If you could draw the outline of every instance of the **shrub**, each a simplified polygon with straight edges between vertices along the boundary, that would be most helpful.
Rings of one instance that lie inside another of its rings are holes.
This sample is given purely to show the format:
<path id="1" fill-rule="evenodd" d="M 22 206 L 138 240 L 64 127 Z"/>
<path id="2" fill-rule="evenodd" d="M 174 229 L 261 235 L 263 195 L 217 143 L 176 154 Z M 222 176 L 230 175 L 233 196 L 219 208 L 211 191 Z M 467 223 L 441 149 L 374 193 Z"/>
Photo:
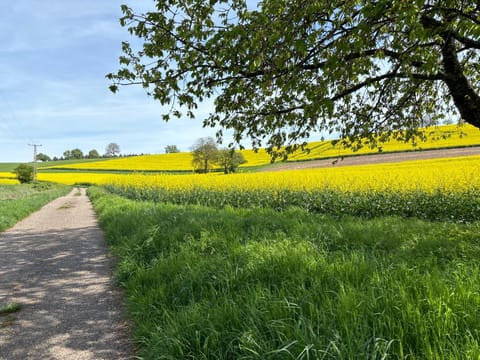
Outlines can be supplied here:
<path id="1" fill-rule="evenodd" d="M 15 168 L 14 171 L 20 183 L 29 183 L 33 181 L 34 177 L 34 170 L 33 166 L 26 164 L 21 164 Z"/>

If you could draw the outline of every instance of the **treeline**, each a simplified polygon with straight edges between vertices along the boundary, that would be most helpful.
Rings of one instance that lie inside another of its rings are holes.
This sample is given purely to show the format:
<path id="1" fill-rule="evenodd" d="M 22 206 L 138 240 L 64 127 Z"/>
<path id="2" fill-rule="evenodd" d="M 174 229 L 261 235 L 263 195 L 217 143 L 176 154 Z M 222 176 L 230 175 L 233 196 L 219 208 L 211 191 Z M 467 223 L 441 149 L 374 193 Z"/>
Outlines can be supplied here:
<path id="1" fill-rule="evenodd" d="M 95 148 L 87 152 L 89 153 L 84 153 L 81 149 L 77 148 L 69 150 L 64 151 L 62 156 L 59 157 L 55 156 L 52 158 L 46 154 L 42 153 L 37 154 L 36 160 L 44 162 L 53 161 L 66 160 L 95 159 L 117 157 L 126 157 L 143 155 L 145 154 L 121 154 L 119 145 L 115 143 L 111 143 L 107 145 L 104 155 L 101 155 Z"/>

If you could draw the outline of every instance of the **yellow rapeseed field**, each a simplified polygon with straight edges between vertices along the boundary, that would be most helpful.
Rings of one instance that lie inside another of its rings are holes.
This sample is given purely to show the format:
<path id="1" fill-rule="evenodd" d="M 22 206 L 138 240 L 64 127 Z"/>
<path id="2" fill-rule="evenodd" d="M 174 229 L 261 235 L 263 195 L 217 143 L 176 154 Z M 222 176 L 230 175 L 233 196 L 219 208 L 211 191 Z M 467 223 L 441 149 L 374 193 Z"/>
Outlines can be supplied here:
<path id="1" fill-rule="evenodd" d="M 82 170 L 118 170 L 141 171 L 193 171 L 191 153 L 187 152 L 182 153 L 146 155 L 74 164 L 53 166 L 50 168 L 66 168 Z M 459 127 L 455 125 L 447 125 L 438 127 L 426 128 L 425 132 L 429 135 L 429 140 L 418 144 L 416 148 L 409 144 L 393 141 L 383 144 L 381 149 L 385 152 L 404 151 L 419 149 L 430 149 L 435 148 L 480 145 L 480 130 L 470 125 Z M 298 152 L 290 156 L 289 160 L 304 160 L 337 157 L 378 152 L 378 149 L 372 149 L 365 147 L 356 152 L 349 149 L 344 149 L 339 145 L 333 146 L 331 141 L 309 143 L 310 152 Z M 265 165 L 270 163 L 270 157 L 263 148 L 258 151 L 246 150 L 241 151 L 247 162 L 240 167 L 248 167 Z"/>
<path id="2" fill-rule="evenodd" d="M 38 180 L 43 181 L 59 183 L 68 185 L 81 184 L 87 184 L 104 185 L 122 178 L 128 175 L 117 174 L 86 172 L 85 173 L 79 172 L 72 172 L 50 173 L 42 173 L 41 170 L 38 174 Z"/>
<path id="3" fill-rule="evenodd" d="M 180 153 L 147 155 L 119 158 L 83 163 L 46 167 L 46 168 L 57 169 L 65 168 L 83 170 L 113 170 L 144 171 L 193 171 L 192 161 L 192 157 L 191 153 L 185 152 Z M 252 150 L 241 150 L 242 153 L 247 161 L 245 165 L 249 167 L 268 164 L 270 161 L 270 157 L 265 150 L 259 150 L 257 153 Z"/>
<path id="4" fill-rule="evenodd" d="M 189 153 L 173 153 L 169 154 L 145 155 L 120 158 L 83 163 L 63 165 L 49 167 L 54 169 L 59 168 L 82 169 L 105 170 L 121 170 L 144 171 L 168 171 L 172 170 L 187 171 L 192 171 L 192 155 Z"/>
<path id="5" fill-rule="evenodd" d="M 16 180 L 16 175 L 11 172 L 0 172 L 0 184 L 17 184 L 19 183 L 17 179 Z"/>
<path id="6" fill-rule="evenodd" d="M 427 136 L 427 141 L 418 143 L 415 147 L 411 144 L 397 141 L 392 141 L 381 144 L 382 152 L 392 152 L 433 149 L 438 148 L 460 147 L 480 145 L 480 129 L 468 124 L 463 126 L 453 125 L 447 125 L 436 127 L 425 128 L 424 131 Z M 350 149 L 345 149 L 338 145 L 334 146 L 331 141 L 322 141 L 318 142 L 313 142 L 309 143 L 310 152 L 298 152 L 290 157 L 291 160 L 307 160 L 317 158 L 337 157 L 353 155 L 369 154 L 378 152 L 378 149 L 372 149 L 366 146 L 355 152 Z"/>
<path id="7" fill-rule="evenodd" d="M 345 192 L 409 192 L 418 190 L 428 192 L 439 191 L 450 192 L 480 190 L 480 156 L 468 156 L 468 157 L 410 161 L 398 163 L 368 165 L 275 172 L 240 173 L 229 175 L 216 174 L 204 175 L 197 174 L 187 175 L 171 175 L 167 174 L 145 175 L 136 174 L 132 175 L 112 175 L 110 182 L 117 186 L 127 187 L 172 190 L 178 191 L 199 188 L 218 191 L 237 190 L 241 191 L 256 190 L 269 190 L 274 192 L 283 190 L 310 191 L 330 189 Z M 100 183 L 104 184 L 109 182 L 107 178 L 99 178 Z"/>

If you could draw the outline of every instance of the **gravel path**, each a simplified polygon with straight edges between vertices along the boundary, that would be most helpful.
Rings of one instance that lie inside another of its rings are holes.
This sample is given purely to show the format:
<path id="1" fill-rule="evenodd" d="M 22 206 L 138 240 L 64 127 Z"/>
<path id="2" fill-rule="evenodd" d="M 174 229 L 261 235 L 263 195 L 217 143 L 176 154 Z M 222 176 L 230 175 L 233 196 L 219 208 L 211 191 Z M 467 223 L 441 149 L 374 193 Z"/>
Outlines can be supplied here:
<path id="1" fill-rule="evenodd" d="M 0 360 L 29 359 L 133 359 L 133 347 L 129 339 L 128 329 L 122 311 L 121 294 L 113 285 L 111 279 L 112 259 L 108 257 L 102 233 L 97 224 L 94 212 L 84 189 L 75 189 L 68 195 L 55 200 L 5 232 L 0 234 L 0 306 L 13 302 L 19 303 L 24 307 L 14 314 L 0 316 Z"/>

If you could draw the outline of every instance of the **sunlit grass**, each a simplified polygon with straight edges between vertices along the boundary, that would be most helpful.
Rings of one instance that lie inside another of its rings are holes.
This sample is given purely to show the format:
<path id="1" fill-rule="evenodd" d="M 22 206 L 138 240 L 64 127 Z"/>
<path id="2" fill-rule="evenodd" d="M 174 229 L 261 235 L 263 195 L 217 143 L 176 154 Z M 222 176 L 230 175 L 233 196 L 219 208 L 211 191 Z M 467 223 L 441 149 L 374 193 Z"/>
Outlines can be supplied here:
<path id="1" fill-rule="evenodd" d="M 310 213 L 296 207 L 281 212 L 266 208 L 245 209 L 228 207 L 222 209 L 203 206 L 172 205 L 148 202 L 130 201 L 93 188 L 89 192 L 113 251 L 119 258 L 116 278 L 125 288 L 136 340 L 143 358 L 246 359 L 475 359 L 480 356 L 480 317 L 480 274 L 478 263 L 480 252 L 479 223 L 463 224 L 392 217 L 380 217 L 368 220 L 355 217 L 336 218 Z"/>
<path id="2" fill-rule="evenodd" d="M 136 340 L 143 358 L 243 359 L 467 359 L 480 357 L 480 320 L 477 313 L 480 303 L 479 239 L 480 201 L 480 155 L 459 158 L 412 161 L 397 163 L 275 172 L 197 175 L 139 174 L 113 176 L 104 188 L 123 197 L 92 187 L 89 192 L 113 252 L 120 258 L 115 278 L 125 287 Z"/>

